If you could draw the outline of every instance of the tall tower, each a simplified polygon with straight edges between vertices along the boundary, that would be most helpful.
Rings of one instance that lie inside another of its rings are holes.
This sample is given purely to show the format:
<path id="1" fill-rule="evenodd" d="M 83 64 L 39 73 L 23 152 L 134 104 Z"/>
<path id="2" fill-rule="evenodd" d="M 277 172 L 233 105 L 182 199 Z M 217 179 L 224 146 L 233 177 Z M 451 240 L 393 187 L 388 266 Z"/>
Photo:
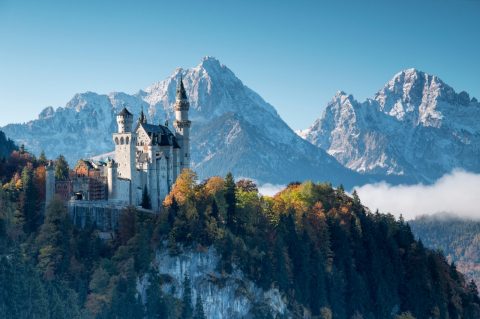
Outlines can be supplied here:
<path id="1" fill-rule="evenodd" d="M 182 78 L 181 77 L 176 90 L 176 101 L 174 106 L 175 114 L 175 118 L 174 125 L 176 133 L 176 139 L 180 146 L 179 158 L 180 170 L 181 171 L 185 168 L 189 168 L 190 164 L 190 139 L 189 137 L 191 121 L 188 120 L 189 103 L 187 97 Z"/>
<path id="2" fill-rule="evenodd" d="M 135 169 L 136 140 L 136 134 L 132 131 L 133 121 L 133 115 L 125 108 L 123 108 L 116 118 L 118 126 L 118 132 L 113 134 L 113 138 L 115 145 L 115 159 L 117 163 L 117 171 L 120 178 L 132 180 Z"/>

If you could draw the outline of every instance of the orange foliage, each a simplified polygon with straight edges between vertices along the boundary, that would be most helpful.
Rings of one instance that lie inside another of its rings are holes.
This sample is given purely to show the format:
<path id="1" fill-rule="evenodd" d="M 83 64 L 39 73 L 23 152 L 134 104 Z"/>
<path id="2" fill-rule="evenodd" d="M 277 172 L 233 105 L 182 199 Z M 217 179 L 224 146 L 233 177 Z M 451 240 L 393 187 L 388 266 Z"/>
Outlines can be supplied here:
<path id="1" fill-rule="evenodd" d="M 179 205 L 184 205 L 188 198 L 194 198 L 195 194 L 195 189 L 197 177 L 196 173 L 189 169 L 184 169 L 177 179 L 171 191 L 167 196 L 164 201 L 164 206 L 170 206 L 173 202 L 174 197 Z"/>

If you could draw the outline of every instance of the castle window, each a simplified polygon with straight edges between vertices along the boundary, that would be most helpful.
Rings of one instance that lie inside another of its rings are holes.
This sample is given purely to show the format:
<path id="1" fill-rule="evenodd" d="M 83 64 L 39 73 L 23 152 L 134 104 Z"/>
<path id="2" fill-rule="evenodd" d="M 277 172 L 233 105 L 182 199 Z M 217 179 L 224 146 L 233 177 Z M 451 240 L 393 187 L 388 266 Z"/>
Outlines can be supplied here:
<path id="1" fill-rule="evenodd" d="M 126 139 L 126 143 L 128 146 L 129 142 L 129 138 L 127 135 Z"/>
<path id="2" fill-rule="evenodd" d="M 115 139 L 115 144 L 118 145 L 119 144 L 119 140 L 117 136 Z"/>
<path id="3" fill-rule="evenodd" d="M 123 145 L 124 143 L 124 139 L 122 136 L 120 139 L 120 144 Z"/>

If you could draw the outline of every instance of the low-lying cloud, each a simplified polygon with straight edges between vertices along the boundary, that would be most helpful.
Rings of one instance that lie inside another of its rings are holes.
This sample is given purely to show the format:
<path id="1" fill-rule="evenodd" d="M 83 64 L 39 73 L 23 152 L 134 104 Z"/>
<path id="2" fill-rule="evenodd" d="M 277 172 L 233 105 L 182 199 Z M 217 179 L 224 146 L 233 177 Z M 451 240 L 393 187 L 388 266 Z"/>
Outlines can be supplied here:
<path id="1" fill-rule="evenodd" d="M 273 196 L 282 190 L 287 186 L 285 185 L 279 185 L 267 183 L 259 186 L 258 185 L 259 191 L 259 193 L 266 196 Z"/>
<path id="2" fill-rule="evenodd" d="M 444 176 L 431 185 L 425 185 L 421 184 L 413 185 L 405 185 L 393 186 L 383 182 L 374 184 L 369 184 L 356 188 L 362 203 L 373 211 L 377 209 L 382 213 L 391 213 L 396 216 L 403 215 L 406 220 L 411 219 L 421 215 L 429 215 L 439 213 L 449 213 L 463 217 L 475 219 L 480 219 L 480 175 L 458 170 Z"/>

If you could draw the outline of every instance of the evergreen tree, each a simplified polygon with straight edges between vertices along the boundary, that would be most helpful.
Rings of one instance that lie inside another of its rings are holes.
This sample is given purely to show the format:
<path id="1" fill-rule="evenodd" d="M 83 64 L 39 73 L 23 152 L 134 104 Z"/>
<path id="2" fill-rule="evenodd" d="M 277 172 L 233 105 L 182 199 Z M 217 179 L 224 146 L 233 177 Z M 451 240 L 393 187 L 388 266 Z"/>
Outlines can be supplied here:
<path id="1" fill-rule="evenodd" d="M 194 319 L 206 319 L 206 318 L 203 307 L 202 300 L 200 294 L 201 293 L 197 293 L 197 298 L 195 308 L 195 312 L 193 318 Z"/>
<path id="2" fill-rule="evenodd" d="M 68 268 L 70 260 L 71 252 L 70 242 L 72 237 L 72 225 L 63 202 L 55 199 L 48 205 L 46 212 L 45 221 L 41 228 L 38 236 L 36 242 L 38 249 L 38 267 L 42 272 L 45 279 L 50 280 L 57 279 L 65 274 Z"/>
<path id="3" fill-rule="evenodd" d="M 69 167 L 67 162 L 64 156 L 60 155 L 57 159 L 55 165 L 55 177 L 56 179 L 61 181 L 66 180 L 69 178 Z"/>
<path id="4" fill-rule="evenodd" d="M 46 157 L 45 152 L 42 150 L 38 160 L 41 165 L 46 165 L 48 161 Z"/>
<path id="5" fill-rule="evenodd" d="M 236 187 L 234 179 L 232 173 L 229 172 L 226 176 L 225 181 L 225 199 L 227 207 L 227 226 L 231 231 L 235 233 L 235 228 L 236 218 L 235 214 L 236 206 Z"/>
<path id="6" fill-rule="evenodd" d="M 181 319 L 192 319 L 193 315 L 192 296 L 191 288 L 191 284 L 190 280 L 187 275 L 185 275 L 183 283 L 183 306 L 182 310 Z"/>
<path id="7" fill-rule="evenodd" d="M 31 168 L 27 166 L 25 166 L 22 172 L 22 180 L 23 190 L 20 199 L 20 209 L 23 216 L 24 225 L 24 232 L 29 233 L 34 232 L 37 228 L 39 224 L 39 217 L 37 205 L 37 199 L 38 193 L 33 180 L 33 172 Z"/>
<path id="8" fill-rule="evenodd" d="M 142 208 L 146 209 L 150 209 L 152 208 L 150 196 L 149 196 L 147 187 L 146 185 L 143 189 L 142 195 L 142 199 L 141 204 Z"/>

